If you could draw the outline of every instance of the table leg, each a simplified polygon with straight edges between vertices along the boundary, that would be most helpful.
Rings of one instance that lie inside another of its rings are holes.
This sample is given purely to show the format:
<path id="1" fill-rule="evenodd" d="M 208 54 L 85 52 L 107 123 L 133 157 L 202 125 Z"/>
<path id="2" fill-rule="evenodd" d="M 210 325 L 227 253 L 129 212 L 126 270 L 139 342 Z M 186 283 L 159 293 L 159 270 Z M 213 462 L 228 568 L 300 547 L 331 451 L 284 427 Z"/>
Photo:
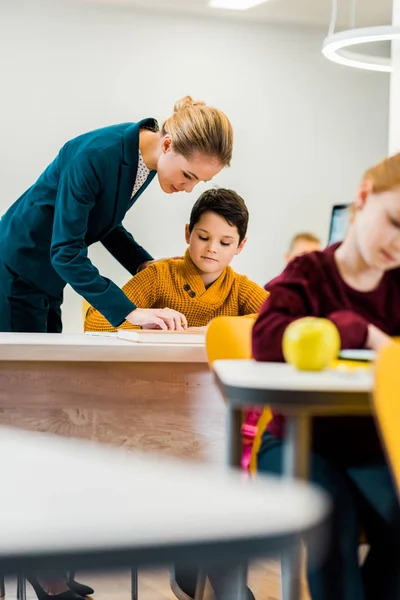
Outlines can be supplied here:
<path id="1" fill-rule="evenodd" d="M 227 415 L 226 456 L 226 462 L 229 467 L 241 467 L 241 447 L 242 449 L 241 438 L 242 411 L 234 407 L 228 405 Z"/>
<path id="2" fill-rule="evenodd" d="M 215 593 L 215 600 L 246 600 L 247 596 L 247 566 L 241 565 L 222 570 L 224 571 L 218 573 L 218 577 L 213 577 L 213 571 L 210 572 L 210 580 Z"/>
<path id="3" fill-rule="evenodd" d="M 300 600 L 301 596 L 301 543 L 283 552 L 281 558 L 281 594 L 282 600 Z"/>
<path id="4" fill-rule="evenodd" d="M 18 574 L 17 579 L 17 596 L 18 600 L 26 600 L 26 582 L 25 575 Z"/>
<path id="5" fill-rule="evenodd" d="M 209 571 L 209 577 L 215 592 L 215 596 L 216 600 L 245 600 L 247 591 L 247 564 L 224 571 L 223 575 L 219 572 Z M 226 437 L 226 462 L 228 467 L 241 468 L 241 463 L 242 445 L 241 440 L 242 410 L 228 404 L 227 408 Z"/>
<path id="6" fill-rule="evenodd" d="M 286 418 L 285 433 L 284 458 L 283 472 L 285 477 L 302 479 L 306 480 L 308 476 L 310 441 L 310 419 L 306 416 L 290 416 Z M 282 566 L 282 600 L 300 600 L 301 594 L 301 542 L 283 553 L 281 564 Z"/>
<path id="7" fill-rule="evenodd" d="M 283 474 L 287 477 L 306 480 L 308 476 L 308 470 L 310 442 L 310 421 L 308 416 L 290 416 L 286 417 L 285 432 L 284 457 Z"/>
<path id="8" fill-rule="evenodd" d="M 131 600 L 138 600 L 138 569 L 136 568 L 132 568 L 131 571 Z"/>

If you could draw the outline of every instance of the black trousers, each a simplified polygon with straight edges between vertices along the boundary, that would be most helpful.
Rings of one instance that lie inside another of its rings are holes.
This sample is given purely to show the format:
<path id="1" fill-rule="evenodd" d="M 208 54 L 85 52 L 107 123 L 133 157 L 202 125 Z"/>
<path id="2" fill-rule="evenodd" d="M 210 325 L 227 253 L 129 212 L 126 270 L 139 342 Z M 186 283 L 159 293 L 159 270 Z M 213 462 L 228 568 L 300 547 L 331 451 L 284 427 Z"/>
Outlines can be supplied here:
<path id="1" fill-rule="evenodd" d="M 50 296 L 38 288 L 32 283 L 8 267 L 0 258 L 0 332 L 7 332 L 62 333 L 61 306 L 63 299 L 62 293 L 57 297 Z"/>
<path id="2" fill-rule="evenodd" d="M 311 454 L 310 471 L 310 479 L 329 494 L 333 503 L 333 508 L 326 554 L 315 564 L 309 563 L 307 568 L 310 591 L 312 600 L 400 600 L 400 506 L 390 471 L 383 455 L 354 464 L 337 463 L 315 452 Z M 258 457 L 258 469 L 259 473 L 278 474 L 282 473 L 283 451 L 283 443 L 266 431 Z M 361 529 L 365 530 L 370 549 L 364 564 L 360 568 L 358 556 L 358 549 Z M 339 438 L 337 444 L 341 443 Z"/>

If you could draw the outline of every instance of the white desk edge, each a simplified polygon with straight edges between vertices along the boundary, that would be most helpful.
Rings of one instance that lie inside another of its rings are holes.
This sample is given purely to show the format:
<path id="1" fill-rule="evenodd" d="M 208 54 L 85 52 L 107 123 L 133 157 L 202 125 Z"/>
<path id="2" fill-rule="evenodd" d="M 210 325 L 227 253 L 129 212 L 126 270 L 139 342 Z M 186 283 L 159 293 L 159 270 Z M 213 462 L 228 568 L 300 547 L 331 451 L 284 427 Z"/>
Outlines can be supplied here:
<path id="1" fill-rule="evenodd" d="M 301 371 L 290 365 L 283 363 L 265 363 L 252 360 L 219 360 L 214 363 L 215 372 L 224 386 L 248 389 L 283 391 L 328 392 L 350 392 L 358 393 L 371 392 L 373 388 L 373 371 L 364 369 L 356 370 L 343 369 L 327 370 L 315 372 Z"/>
<path id="2" fill-rule="evenodd" d="M 142 362 L 195 363 L 207 363 L 205 347 L 197 344 L 170 344 L 138 343 L 122 340 L 114 337 L 96 336 L 81 334 L 48 334 L 0 333 L 0 361 L 34 361 L 97 362 Z"/>

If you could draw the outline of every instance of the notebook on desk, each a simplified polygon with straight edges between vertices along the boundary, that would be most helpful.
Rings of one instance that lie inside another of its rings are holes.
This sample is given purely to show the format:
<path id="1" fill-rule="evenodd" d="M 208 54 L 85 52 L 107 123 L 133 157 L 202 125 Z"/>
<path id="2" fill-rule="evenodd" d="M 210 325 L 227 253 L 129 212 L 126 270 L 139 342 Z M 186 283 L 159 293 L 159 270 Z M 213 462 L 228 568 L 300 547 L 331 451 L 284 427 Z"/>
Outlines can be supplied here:
<path id="1" fill-rule="evenodd" d="M 152 330 L 118 330 L 117 337 L 121 339 L 138 343 L 153 343 L 194 344 L 205 345 L 205 330 L 193 328 L 186 331 L 174 331 Z"/>
<path id="2" fill-rule="evenodd" d="M 356 349 L 352 350 L 342 350 L 339 354 L 339 358 L 343 360 L 348 360 L 364 362 L 371 362 L 375 360 L 376 355 L 375 351 L 367 349 Z"/>

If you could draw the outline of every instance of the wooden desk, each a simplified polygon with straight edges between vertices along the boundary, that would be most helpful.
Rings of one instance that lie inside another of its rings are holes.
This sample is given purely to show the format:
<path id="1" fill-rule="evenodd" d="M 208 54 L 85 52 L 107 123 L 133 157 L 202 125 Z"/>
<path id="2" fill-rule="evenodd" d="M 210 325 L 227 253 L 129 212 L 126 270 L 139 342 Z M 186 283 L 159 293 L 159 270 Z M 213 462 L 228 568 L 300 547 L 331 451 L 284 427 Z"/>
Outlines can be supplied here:
<path id="1" fill-rule="evenodd" d="M 208 367 L 204 347 L 196 345 L 136 344 L 114 338 L 79 334 L 73 335 L 0 333 L 0 424 L 107 442 L 148 451 L 156 451 L 171 455 L 211 461 L 223 460 L 225 408 Z"/>

